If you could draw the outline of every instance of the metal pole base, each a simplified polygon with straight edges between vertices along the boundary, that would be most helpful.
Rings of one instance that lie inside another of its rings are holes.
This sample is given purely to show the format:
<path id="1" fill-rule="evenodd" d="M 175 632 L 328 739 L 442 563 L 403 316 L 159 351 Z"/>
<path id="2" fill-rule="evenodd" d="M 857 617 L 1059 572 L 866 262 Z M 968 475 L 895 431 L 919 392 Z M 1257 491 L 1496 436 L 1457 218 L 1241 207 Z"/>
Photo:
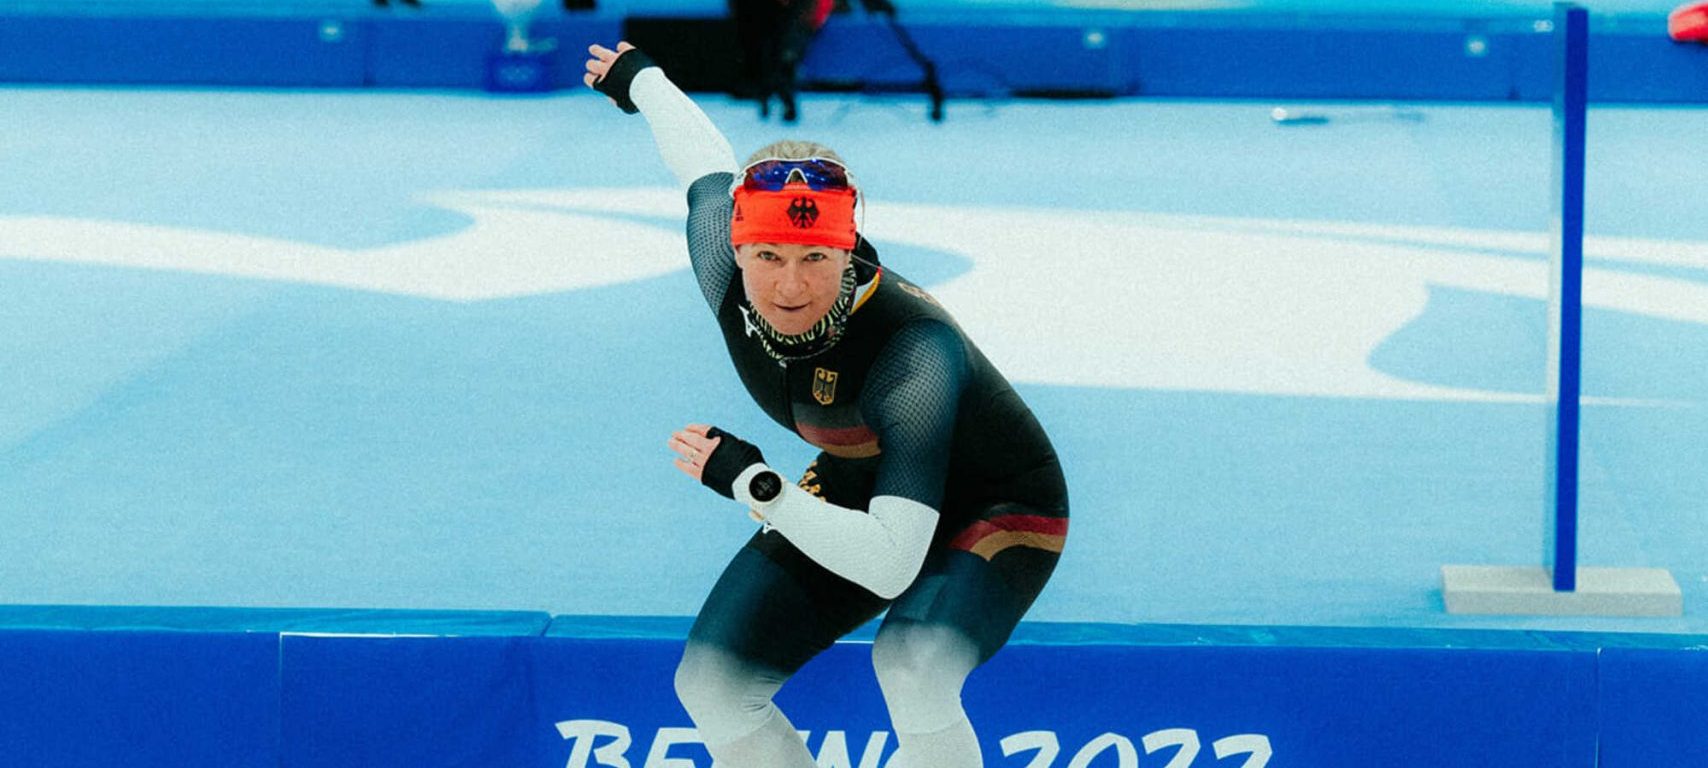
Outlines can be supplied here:
<path id="1" fill-rule="evenodd" d="M 1647 568 L 1604 568 L 1578 567 L 1576 591 L 1562 592 L 1554 590 L 1550 570 L 1539 566 L 1489 566 L 1445 565 L 1442 569 L 1446 609 L 1449 614 L 1638 617 L 1677 617 L 1683 614 L 1682 594 L 1679 586 L 1668 570 Z"/>

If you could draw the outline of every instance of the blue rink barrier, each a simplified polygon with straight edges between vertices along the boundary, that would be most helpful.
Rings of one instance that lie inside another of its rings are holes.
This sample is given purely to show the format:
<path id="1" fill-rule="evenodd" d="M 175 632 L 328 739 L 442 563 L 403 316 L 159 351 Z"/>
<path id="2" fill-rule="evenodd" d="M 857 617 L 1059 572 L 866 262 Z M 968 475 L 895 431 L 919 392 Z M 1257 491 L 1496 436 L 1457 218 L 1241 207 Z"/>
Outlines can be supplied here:
<path id="1" fill-rule="evenodd" d="M 1032 625 L 971 679 L 962 695 L 991 766 L 1341 766 L 1406 765 L 1595 766 L 1596 654 L 1520 637 L 1447 633 L 1266 628 L 1104 627 Z M 711 761 L 672 698 L 670 674 L 683 645 L 661 638 L 633 641 L 577 637 L 577 629 L 556 623 L 539 656 L 541 682 L 562 681 L 537 693 L 564 742 L 554 757 L 568 766 L 708 766 Z M 779 695 L 779 701 L 823 766 L 880 766 L 896 748 L 870 664 L 869 645 L 842 642 L 804 669 Z M 588 698 L 585 685 L 601 693 Z"/>
<path id="2" fill-rule="evenodd" d="M 711 761 L 672 692 L 672 675 L 690 621 L 683 618 L 556 618 L 529 612 L 381 611 L 0 607 L 0 765 L 461 766 L 705 768 Z M 1708 747 L 1700 715 L 1708 705 L 1708 638 L 1501 631 L 1024 624 L 1006 649 L 971 678 L 963 694 L 991 767 L 1266 766 L 1476 765 L 1560 768 L 1696 766 Z M 806 667 L 778 696 L 823 768 L 883 768 L 897 748 L 870 665 L 870 630 L 838 644 Z"/>
<path id="3" fill-rule="evenodd" d="M 1683 766 L 1708 764 L 1708 639 L 1698 638 L 1696 647 L 1689 652 L 1655 648 L 1606 648 L 1601 652 L 1600 671 L 1602 723 L 1601 768 L 1644 768 L 1648 766 Z"/>
<path id="4" fill-rule="evenodd" d="M 357 653 L 339 653 L 337 663 L 351 676 L 328 682 L 328 665 L 312 652 L 313 639 L 354 633 L 368 635 L 380 648 L 393 633 L 424 635 L 428 644 L 488 646 L 492 640 L 520 642 L 539 637 L 550 623 L 548 614 L 518 612 L 106 607 L 102 606 L 0 606 L 0 766 L 40 768 L 119 765 L 170 768 L 201 766 L 278 768 L 282 758 L 321 754 L 345 734 L 334 729 L 304 735 L 304 727 L 320 723 L 319 715 L 350 697 L 361 702 L 415 694 L 407 688 L 380 689 L 361 684 L 364 674 L 371 680 L 380 665 Z M 449 685 L 479 686 L 478 669 L 467 655 L 449 673 Z M 410 741 L 379 744 L 377 731 L 357 735 L 359 751 L 407 751 Z M 458 743 L 475 743 L 492 727 L 477 717 L 474 731 L 452 727 Z M 491 700 L 464 694 L 466 706 L 488 708 Z M 390 654 L 390 663 L 410 660 L 407 654 Z M 428 760 L 415 765 L 452 765 Z"/>
<path id="5" fill-rule="evenodd" d="M 287 635 L 281 638 L 279 652 L 283 718 L 280 766 L 352 766 L 546 766 L 530 738 L 537 728 L 531 693 L 535 682 L 530 656 L 537 638 L 514 636 L 454 637 L 338 637 Z"/>
<path id="6" fill-rule="evenodd" d="M 37 630 L 0 630 L 0 765 L 21 766 L 277 766 L 280 713 L 277 640 L 270 636 L 228 632 Z"/>

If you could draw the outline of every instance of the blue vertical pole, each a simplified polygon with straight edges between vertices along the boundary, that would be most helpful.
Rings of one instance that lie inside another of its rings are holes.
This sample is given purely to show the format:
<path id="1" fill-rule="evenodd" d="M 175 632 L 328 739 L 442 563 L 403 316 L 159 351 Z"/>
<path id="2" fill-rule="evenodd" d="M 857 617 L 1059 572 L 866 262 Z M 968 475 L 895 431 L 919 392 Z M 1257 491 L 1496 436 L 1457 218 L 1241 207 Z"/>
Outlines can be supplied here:
<path id="1" fill-rule="evenodd" d="M 1554 224 L 1551 272 L 1549 383 L 1550 414 L 1548 464 L 1548 494 L 1553 517 L 1546 557 L 1553 570 L 1553 584 L 1555 591 L 1575 591 L 1577 560 L 1582 293 L 1582 262 L 1587 94 L 1588 13 L 1584 7 L 1562 2 L 1554 5 L 1556 76 L 1553 107 L 1554 137 Z"/>

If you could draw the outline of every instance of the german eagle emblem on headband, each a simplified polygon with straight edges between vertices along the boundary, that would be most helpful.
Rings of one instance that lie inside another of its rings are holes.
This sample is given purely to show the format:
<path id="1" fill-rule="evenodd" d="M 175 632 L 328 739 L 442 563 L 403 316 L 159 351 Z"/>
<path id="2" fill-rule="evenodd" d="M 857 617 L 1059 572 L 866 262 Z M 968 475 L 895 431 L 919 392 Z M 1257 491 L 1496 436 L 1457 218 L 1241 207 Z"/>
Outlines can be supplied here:
<path id="1" fill-rule="evenodd" d="M 819 215 L 819 210 L 815 200 L 805 197 L 798 197 L 793 199 L 787 211 L 790 220 L 797 228 L 809 228 L 815 225 Z"/>

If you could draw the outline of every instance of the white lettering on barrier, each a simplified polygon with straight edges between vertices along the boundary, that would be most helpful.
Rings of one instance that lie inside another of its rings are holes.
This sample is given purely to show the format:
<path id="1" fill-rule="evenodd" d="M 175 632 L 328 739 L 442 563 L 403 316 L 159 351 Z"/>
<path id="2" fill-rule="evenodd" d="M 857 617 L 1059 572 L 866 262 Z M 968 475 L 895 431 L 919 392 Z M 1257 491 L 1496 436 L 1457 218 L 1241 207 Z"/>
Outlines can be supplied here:
<path id="1" fill-rule="evenodd" d="M 592 720 L 570 720 L 557 723 L 556 728 L 564 739 L 572 742 L 571 752 L 566 768 L 588 768 L 591 764 L 610 768 L 632 768 L 625 756 L 631 742 L 630 730 L 626 726 L 608 721 Z M 612 742 L 596 747 L 595 743 L 600 736 L 614 737 Z M 592 764 L 588 762 L 590 756 L 600 761 Z"/>
<path id="2" fill-rule="evenodd" d="M 1223 738 L 1213 743 L 1213 750 L 1218 760 L 1234 755 L 1241 754 L 1249 755 L 1248 759 L 1240 768 L 1264 768 L 1272 755 L 1272 747 L 1266 736 L 1252 734 L 1243 734 Z"/>
<path id="3" fill-rule="evenodd" d="M 1119 768 L 1138 768 L 1138 757 L 1132 742 L 1125 737 L 1112 733 L 1104 733 L 1091 741 L 1074 756 L 1070 762 L 1068 768 L 1089 768 L 1091 761 L 1111 747 L 1115 749 Z M 1169 768 L 1181 768 L 1171 762 Z"/>
<path id="4" fill-rule="evenodd" d="M 668 754 L 671 747 L 678 744 L 700 744 L 696 728 L 660 728 L 650 748 L 643 768 L 697 768 L 692 760 L 685 758 L 671 758 Z"/>
<path id="5" fill-rule="evenodd" d="M 1142 740 L 1146 754 L 1153 754 L 1158 751 L 1170 747 L 1179 747 L 1173 758 L 1164 768 L 1186 768 L 1192 764 L 1201 750 L 1201 745 L 1197 734 L 1194 730 L 1177 728 L 1159 731 L 1146 735 Z"/>
<path id="6" fill-rule="evenodd" d="M 1049 768 L 1054 762 L 1060 752 L 1059 740 L 1053 731 L 1028 731 L 1009 736 L 1001 740 L 1000 745 L 1006 758 L 1017 753 L 1030 750 L 1035 751 L 1033 758 L 1024 768 Z"/>
<path id="7" fill-rule="evenodd" d="M 880 761 L 888 741 L 889 733 L 885 731 L 874 732 L 869 736 L 857 766 L 851 758 L 848 749 L 845 731 L 833 730 L 826 733 L 815 761 L 819 768 L 880 768 Z"/>
<path id="8" fill-rule="evenodd" d="M 629 728 L 623 724 L 600 720 L 569 720 L 554 724 L 562 737 L 571 744 L 566 768 L 632 768 L 626 756 L 632 741 Z M 846 731 L 827 731 L 814 760 L 818 768 L 889 768 L 882 758 L 888 745 L 889 731 L 871 732 L 857 763 L 849 751 Z M 1169 748 L 1177 749 L 1163 768 L 1189 768 L 1197 764 L 1202 748 L 1198 732 L 1192 729 L 1172 728 L 1148 733 L 1140 741 L 1147 756 Z M 1004 758 L 1027 752 L 1034 753 L 1023 768 L 1053 768 L 1062 752 L 1058 735 L 1053 731 L 1034 730 L 1012 734 L 999 741 Z M 703 745 L 694 728 L 666 727 L 657 729 L 641 768 L 699 768 L 703 764 L 689 757 L 672 757 L 669 752 L 678 745 Z M 1066 768 L 1088 768 L 1104 754 L 1113 750 L 1117 768 L 1139 768 L 1139 754 L 1130 738 L 1108 731 L 1089 741 L 1071 757 Z M 1267 736 L 1259 734 L 1236 734 L 1213 741 L 1212 747 L 1217 763 L 1234 756 L 1247 756 L 1243 764 L 1227 768 L 1265 768 L 1274 752 Z M 811 731 L 799 731 L 804 742 L 810 739 Z M 721 768 L 715 762 L 708 768 Z"/>

